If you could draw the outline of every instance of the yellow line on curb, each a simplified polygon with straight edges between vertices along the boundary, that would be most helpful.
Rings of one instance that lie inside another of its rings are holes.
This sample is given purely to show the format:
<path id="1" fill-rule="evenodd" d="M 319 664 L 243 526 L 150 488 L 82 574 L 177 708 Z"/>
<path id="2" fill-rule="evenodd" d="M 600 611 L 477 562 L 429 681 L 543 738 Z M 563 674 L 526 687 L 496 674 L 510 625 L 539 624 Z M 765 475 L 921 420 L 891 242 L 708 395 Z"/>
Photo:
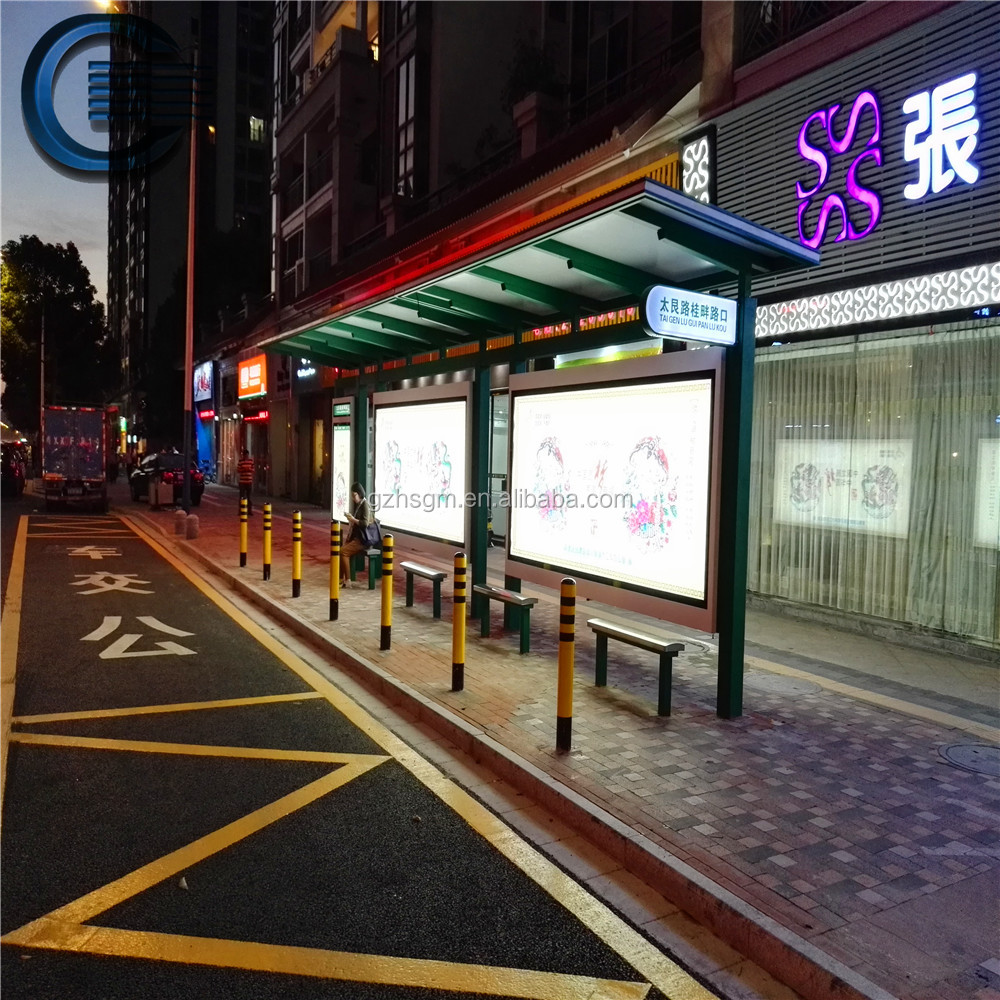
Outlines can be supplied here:
<path id="1" fill-rule="evenodd" d="M 228 699 L 212 701 L 140 706 L 130 708 L 102 709 L 72 712 L 53 713 L 30 716 L 19 716 L 12 719 L 12 723 L 25 725 L 30 724 L 103 718 L 123 717 L 178 712 L 218 709 L 285 702 L 293 702 L 321 698 L 322 694 L 316 691 L 307 691 L 298 693 Z"/>
<path id="2" fill-rule="evenodd" d="M 361 708 L 312 667 L 281 644 L 198 575 L 130 518 L 122 518 L 135 532 L 212 601 L 302 679 L 322 693 L 337 710 L 385 750 L 495 848 L 652 983 L 673 1000 L 714 1000 L 715 996 L 597 898 L 519 836 L 499 818 Z"/>
<path id="3" fill-rule="evenodd" d="M 307 948 L 80 925 L 63 925 L 45 918 L 4 939 L 8 943 L 119 957 L 131 957 L 139 953 L 146 959 L 241 969 L 392 986 L 465 992 L 540 1000 L 640 1000 L 647 995 L 650 985 L 567 974 L 409 958 L 367 955 Z"/>
<path id="4" fill-rule="evenodd" d="M 28 516 L 20 516 L 16 533 L 0 625 L 0 806 L 4 797 L 8 744 L 14 703 L 17 658 L 22 604 Z"/>

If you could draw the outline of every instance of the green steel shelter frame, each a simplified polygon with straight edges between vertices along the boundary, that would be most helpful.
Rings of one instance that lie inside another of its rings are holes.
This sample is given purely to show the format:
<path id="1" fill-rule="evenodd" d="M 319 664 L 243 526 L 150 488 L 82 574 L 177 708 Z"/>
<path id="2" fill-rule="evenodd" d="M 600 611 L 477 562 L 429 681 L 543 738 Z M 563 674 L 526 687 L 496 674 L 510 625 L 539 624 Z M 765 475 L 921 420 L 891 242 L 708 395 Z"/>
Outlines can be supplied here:
<path id="1" fill-rule="evenodd" d="M 742 715 L 755 303 L 751 296 L 754 277 L 818 265 L 819 254 L 784 236 L 650 180 L 641 180 L 561 214 L 493 230 L 480 239 L 471 227 L 464 247 L 435 255 L 415 251 L 412 259 L 333 286 L 327 303 L 317 306 L 309 322 L 278 334 L 260 347 L 354 372 L 355 467 L 360 481 L 366 482 L 366 450 L 356 444 L 367 439 L 369 394 L 393 381 L 474 369 L 472 388 L 472 491 L 485 494 L 489 490 L 490 368 L 508 363 L 511 372 L 521 372 L 533 358 L 612 345 L 642 331 L 637 310 L 631 322 L 581 330 L 578 320 L 636 307 L 653 284 L 735 296 L 738 314 L 736 345 L 725 348 L 717 607 L 719 646 L 717 714 L 725 719 Z M 473 584 L 486 582 L 487 511 L 481 505 L 474 510 L 470 552 Z"/>

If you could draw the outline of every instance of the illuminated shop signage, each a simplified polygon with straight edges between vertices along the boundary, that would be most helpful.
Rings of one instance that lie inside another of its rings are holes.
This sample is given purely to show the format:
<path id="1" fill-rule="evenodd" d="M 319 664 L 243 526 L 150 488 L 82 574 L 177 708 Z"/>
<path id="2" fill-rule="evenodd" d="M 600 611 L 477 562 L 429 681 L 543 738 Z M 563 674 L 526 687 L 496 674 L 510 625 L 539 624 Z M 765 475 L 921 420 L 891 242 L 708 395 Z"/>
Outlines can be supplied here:
<path id="1" fill-rule="evenodd" d="M 316 374 L 316 369 L 313 365 L 310 360 L 306 358 L 302 358 L 300 361 L 300 366 L 297 368 L 296 373 L 297 378 L 301 379 L 310 377 Z"/>
<path id="2" fill-rule="evenodd" d="M 800 157 L 811 165 L 808 182 L 796 181 L 798 235 L 801 243 L 815 250 L 832 234 L 832 243 L 863 239 L 875 229 L 883 214 L 885 192 L 877 183 L 884 156 L 882 141 L 884 113 L 899 115 L 905 122 L 902 158 L 915 166 L 901 192 L 907 200 L 918 201 L 930 194 L 938 194 L 957 182 L 973 185 L 981 173 L 971 158 L 977 146 L 980 126 L 976 108 L 976 73 L 968 73 L 906 97 L 899 109 L 883 109 L 873 90 L 860 91 L 848 109 L 837 103 L 814 111 L 805 118 L 798 132 L 797 149 Z M 843 176 L 843 190 L 836 189 L 832 176 Z M 846 171 L 830 170 L 834 164 L 846 164 Z"/>
<path id="3" fill-rule="evenodd" d="M 1000 260 L 990 263 L 813 295 L 783 302 L 757 306 L 755 332 L 757 338 L 771 338 L 783 335 L 875 322 L 881 322 L 950 311 L 969 310 L 988 317 L 1000 301 Z"/>
<path id="4" fill-rule="evenodd" d="M 647 291 L 642 312 L 647 333 L 651 336 L 687 341 L 703 342 L 727 346 L 735 344 L 736 328 L 736 303 L 731 300 L 667 286 L 653 286 Z"/>
<path id="5" fill-rule="evenodd" d="M 630 307 L 586 317 L 580 317 L 577 329 L 584 331 L 612 326 L 624 323 L 633 322 L 639 320 L 639 310 L 635 305 Z"/>
<path id="6" fill-rule="evenodd" d="M 269 418 L 269 411 L 265 409 L 254 413 L 245 415 L 243 419 L 247 422 L 256 422 L 267 421 Z"/>
<path id="7" fill-rule="evenodd" d="M 215 409 L 207 409 L 198 412 L 199 419 L 206 420 L 214 419 L 216 415 Z"/>
<path id="8" fill-rule="evenodd" d="M 266 394 L 266 357 L 262 354 L 239 363 L 238 374 L 238 399 L 245 399 Z"/>
<path id="9" fill-rule="evenodd" d="M 193 399 L 197 402 L 213 399 L 213 362 L 207 361 L 195 367 L 193 375 Z"/>

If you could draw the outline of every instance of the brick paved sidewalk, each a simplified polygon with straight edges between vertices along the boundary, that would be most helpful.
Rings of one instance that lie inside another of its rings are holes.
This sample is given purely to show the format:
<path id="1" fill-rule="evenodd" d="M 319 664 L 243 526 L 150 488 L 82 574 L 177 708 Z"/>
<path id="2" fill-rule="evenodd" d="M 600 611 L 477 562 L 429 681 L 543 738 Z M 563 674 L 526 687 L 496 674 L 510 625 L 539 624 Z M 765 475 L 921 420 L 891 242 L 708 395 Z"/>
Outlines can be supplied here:
<path id="1" fill-rule="evenodd" d="M 762 669 L 755 659 L 747 673 L 744 717 L 726 721 L 715 717 L 716 655 L 695 642 L 675 662 L 672 716 L 656 716 L 656 656 L 611 643 L 608 688 L 593 687 L 594 641 L 584 622 L 591 614 L 623 618 L 621 611 L 589 603 L 578 609 L 572 753 L 555 751 L 555 702 L 558 596 L 542 589 L 532 616 L 531 653 L 519 656 L 516 633 L 500 631 L 501 611 L 494 605 L 491 638 L 479 638 L 479 621 L 468 622 L 465 691 L 451 693 L 451 576 L 443 589 L 443 619 L 432 620 L 430 583 L 416 579 L 414 608 L 403 607 L 403 574 L 396 576 L 391 651 L 380 652 L 379 589 L 369 592 L 364 581 L 342 594 L 340 621 L 328 623 L 329 521 L 325 511 L 306 509 L 302 597 L 291 599 L 289 503 L 276 502 L 272 579 L 261 581 L 261 517 L 251 519 L 248 567 L 239 570 L 235 492 L 213 487 L 198 510 L 201 535 L 188 552 L 228 573 L 431 703 L 446 710 L 567 789 L 566 800 L 592 802 L 640 836 L 625 846 L 626 864 L 733 945 L 807 996 L 879 996 L 879 988 L 905 1000 L 1000 1000 L 1000 821 L 997 777 L 952 767 L 938 751 L 951 745 L 990 743 L 998 731 L 926 711 L 900 712 L 878 698 L 861 701 L 818 679 Z M 122 513 L 141 513 L 172 541 L 174 512 L 122 506 Z M 852 970 L 840 994 L 836 973 Z M 803 957 L 799 969 L 783 943 Z M 669 634 L 668 623 L 647 621 Z"/>

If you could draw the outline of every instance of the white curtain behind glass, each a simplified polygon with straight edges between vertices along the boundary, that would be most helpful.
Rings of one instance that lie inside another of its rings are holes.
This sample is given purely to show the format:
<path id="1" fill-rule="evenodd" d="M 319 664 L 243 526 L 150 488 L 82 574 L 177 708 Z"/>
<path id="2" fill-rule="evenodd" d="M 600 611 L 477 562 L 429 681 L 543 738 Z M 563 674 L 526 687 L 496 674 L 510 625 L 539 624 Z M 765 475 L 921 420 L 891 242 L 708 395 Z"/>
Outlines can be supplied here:
<path id="1" fill-rule="evenodd" d="M 1000 645 L 1000 517 L 996 506 L 1000 500 L 1000 324 L 986 320 L 901 334 L 760 350 L 756 363 L 751 487 L 749 587 L 753 592 L 903 622 Z"/>

